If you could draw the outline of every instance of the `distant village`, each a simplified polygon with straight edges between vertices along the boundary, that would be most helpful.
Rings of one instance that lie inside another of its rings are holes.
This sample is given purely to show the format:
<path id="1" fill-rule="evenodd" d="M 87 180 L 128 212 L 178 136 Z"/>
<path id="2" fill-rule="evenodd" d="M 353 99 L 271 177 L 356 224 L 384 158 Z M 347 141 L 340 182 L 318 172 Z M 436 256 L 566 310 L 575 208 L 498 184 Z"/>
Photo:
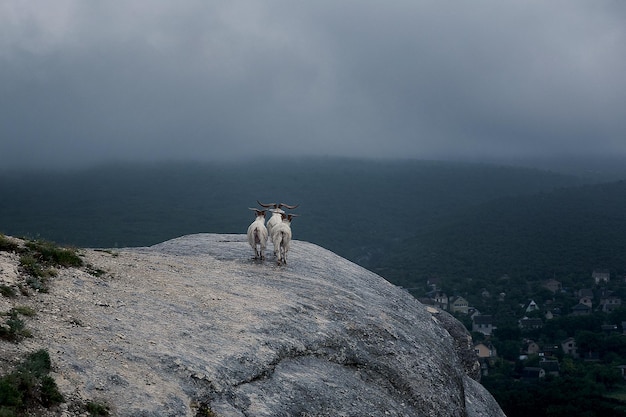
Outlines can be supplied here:
<path id="1" fill-rule="evenodd" d="M 520 331 L 541 329 L 547 321 L 560 316 L 585 316 L 597 312 L 609 313 L 622 307 L 622 298 L 602 286 L 611 282 L 611 274 L 607 271 L 592 271 L 590 283 L 596 287 L 577 290 L 564 289 L 561 283 L 555 279 L 548 279 L 542 283 L 542 287 L 554 294 L 567 294 L 579 301 L 567 311 L 563 311 L 558 307 L 551 306 L 550 300 L 545 300 L 543 308 L 531 299 L 519 310 L 523 312 L 517 321 Z M 430 290 L 425 297 L 419 298 L 422 303 L 436 307 L 456 315 L 463 315 L 471 319 L 471 332 L 479 333 L 485 336 L 484 340 L 474 344 L 474 349 L 480 361 L 483 375 L 487 375 L 490 367 L 498 357 L 497 350 L 489 340 L 496 327 L 494 317 L 488 314 L 483 314 L 477 309 L 471 306 L 466 298 L 459 296 L 450 296 L 441 290 L 436 279 L 431 279 L 427 283 Z M 567 355 L 573 359 L 598 360 L 597 353 L 593 352 L 580 353 L 574 337 L 568 337 L 556 344 L 542 345 L 535 341 L 527 338 L 520 341 L 519 359 L 523 360 L 535 355 L 540 358 L 539 366 L 524 367 L 521 377 L 527 380 L 543 378 L 547 375 L 558 376 L 560 369 L 559 356 Z M 596 331 L 608 334 L 619 334 L 626 335 L 626 321 L 613 324 L 604 324 Z M 485 288 L 480 295 L 484 298 L 492 297 Z M 622 375 L 626 380 L 626 365 L 619 367 Z M 496 299 L 502 301 L 506 294 L 499 294 Z M 594 306 L 594 300 L 600 301 Z M 626 284 L 624 277 L 619 277 Z"/>

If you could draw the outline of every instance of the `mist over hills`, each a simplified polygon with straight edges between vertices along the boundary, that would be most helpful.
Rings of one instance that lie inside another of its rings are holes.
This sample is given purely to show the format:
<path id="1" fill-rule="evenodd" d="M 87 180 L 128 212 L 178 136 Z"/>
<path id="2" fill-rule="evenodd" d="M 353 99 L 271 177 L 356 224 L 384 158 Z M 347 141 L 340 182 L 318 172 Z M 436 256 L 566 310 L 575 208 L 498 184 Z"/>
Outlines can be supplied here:
<path id="1" fill-rule="evenodd" d="M 247 208 L 256 206 L 256 201 L 300 204 L 293 226 L 295 238 L 320 245 L 379 273 L 393 282 L 411 286 L 429 274 L 457 274 L 489 277 L 504 273 L 517 273 L 529 278 L 541 276 L 547 271 L 569 273 L 574 264 L 581 272 L 592 260 L 595 267 L 612 267 L 620 262 L 621 254 L 612 252 L 621 241 L 624 219 L 618 210 L 623 206 L 623 183 L 589 184 L 598 182 L 598 177 L 564 174 L 539 169 L 479 163 L 403 160 L 365 160 L 334 158 L 303 158 L 286 160 L 259 160 L 235 163 L 199 163 L 109 164 L 88 169 L 60 172 L 5 172 L 0 175 L 0 232 L 15 236 L 39 237 L 60 243 L 88 247 L 114 247 L 145 246 L 190 233 L 244 233 L 254 216 Z"/>

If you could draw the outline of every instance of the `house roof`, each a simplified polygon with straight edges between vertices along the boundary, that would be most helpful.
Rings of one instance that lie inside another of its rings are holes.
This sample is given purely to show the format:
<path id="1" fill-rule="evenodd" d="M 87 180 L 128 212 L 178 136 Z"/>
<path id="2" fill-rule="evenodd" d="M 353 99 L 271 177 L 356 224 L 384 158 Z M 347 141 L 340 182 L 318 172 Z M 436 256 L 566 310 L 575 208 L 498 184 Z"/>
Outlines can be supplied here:
<path id="1" fill-rule="evenodd" d="M 545 372 L 542 368 L 538 367 L 524 367 L 522 373 L 522 377 L 527 378 L 537 378 L 541 377 L 542 371 Z"/>
<path id="2" fill-rule="evenodd" d="M 542 319 L 538 318 L 530 318 L 524 317 L 519 321 L 522 326 L 527 327 L 534 327 L 541 326 L 544 324 L 543 323 Z"/>
<path id="3" fill-rule="evenodd" d="M 490 315 L 476 315 L 472 317 L 474 325 L 475 324 L 492 324 L 494 318 Z"/>
<path id="4" fill-rule="evenodd" d="M 547 372 L 557 372 L 560 370 L 560 366 L 558 361 L 554 360 L 547 360 L 539 362 L 539 366 Z"/>
<path id="5" fill-rule="evenodd" d="M 572 310 L 575 311 L 588 311 L 592 308 L 587 305 L 580 303 L 573 307 L 572 306 Z"/>

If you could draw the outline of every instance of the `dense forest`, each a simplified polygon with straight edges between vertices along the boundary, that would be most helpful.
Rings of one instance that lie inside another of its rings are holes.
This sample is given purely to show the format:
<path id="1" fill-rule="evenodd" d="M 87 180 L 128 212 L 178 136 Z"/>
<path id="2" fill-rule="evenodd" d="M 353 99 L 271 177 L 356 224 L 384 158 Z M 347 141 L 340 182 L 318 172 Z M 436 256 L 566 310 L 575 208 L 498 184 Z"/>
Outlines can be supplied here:
<path id="1" fill-rule="evenodd" d="M 447 294 L 464 296 L 476 310 L 495 315 L 498 328 L 489 341 L 499 348 L 500 357 L 483 381 L 510 416 L 534 414 L 539 416 L 608 415 L 624 407 L 623 383 L 615 364 L 626 364 L 626 344 L 623 337 L 604 335 L 597 330 L 602 324 L 626 321 L 626 308 L 610 313 L 596 312 L 588 318 L 557 317 L 539 330 L 523 332 L 517 325 L 530 298 L 567 312 L 578 302 L 575 291 L 589 286 L 593 269 L 609 270 L 616 279 L 609 289 L 626 300 L 626 210 L 626 175 L 606 177 L 574 170 L 563 173 L 548 170 L 491 164 L 408 160 L 398 161 L 313 158 L 305 159 L 203 164 L 199 163 L 111 164 L 80 170 L 40 172 L 0 172 L 0 234 L 51 240 L 60 244 L 87 247 L 145 246 L 190 233 L 244 233 L 254 215 L 247 208 L 256 206 L 256 201 L 299 204 L 293 226 L 295 239 L 316 243 L 377 273 L 393 283 L 407 288 L 419 299 L 430 289 L 425 283 L 435 277 Z M 518 359 L 526 339 L 549 345 L 569 336 L 601 355 L 593 363 L 561 357 L 562 376 L 531 383 L 520 380 L 521 371 L 539 358 Z M 540 284 L 548 278 L 558 279 L 566 290 L 561 294 L 551 294 Z M 468 316 L 457 316 L 470 329 Z M 505 302 L 497 301 L 496 294 L 506 294 Z M 579 395 L 570 396 L 575 386 Z"/>
<path id="2" fill-rule="evenodd" d="M 424 227 L 453 212 L 462 212 L 476 205 L 504 196 L 527 195 L 580 184 L 585 181 L 579 177 L 532 169 L 493 165 L 428 161 L 378 161 L 326 158 L 292 160 L 254 161 L 227 164 L 163 163 L 137 165 L 111 164 L 88 169 L 62 172 L 0 172 L 0 231 L 7 234 L 44 237 L 64 244 L 93 247 L 136 246 L 149 245 L 184 234 L 201 232 L 242 233 L 254 217 L 247 207 L 256 206 L 256 199 L 266 202 L 282 201 L 291 204 L 300 204 L 298 211 L 301 216 L 293 223 L 296 238 L 319 244 L 355 261 L 367 257 L 368 251 L 386 247 L 388 243 L 413 236 Z"/>
<path id="3" fill-rule="evenodd" d="M 567 287 L 588 278 L 593 269 L 605 269 L 619 275 L 626 271 L 624 238 L 626 234 L 626 181 L 617 182 L 566 188 L 526 196 L 504 197 L 468 208 L 416 230 L 414 235 L 404 240 L 376 263 L 379 272 L 390 280 L 412 286 L 431 276 L 450 277 L 451 285 L 460 286 L 469 279 L 495 281 L 505 275 L 515 280 L 532 281 L 544 280 L 556 276 Z M 454 277 L 460 278 L 454 283 Z"/>

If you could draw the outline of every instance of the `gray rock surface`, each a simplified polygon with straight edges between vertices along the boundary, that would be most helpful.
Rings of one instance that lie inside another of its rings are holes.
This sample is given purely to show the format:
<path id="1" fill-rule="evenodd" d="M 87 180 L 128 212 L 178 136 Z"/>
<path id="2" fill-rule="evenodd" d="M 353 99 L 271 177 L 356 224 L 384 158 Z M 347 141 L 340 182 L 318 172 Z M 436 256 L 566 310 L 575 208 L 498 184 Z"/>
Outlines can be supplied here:
<path id="1" fill-rule="evenodd" d="M 461 324 L 445 313 L 427 307 L 382 278 L 318 246 L 302 241 L 293 241 L 286 266 L 278 267 L 272 260 L 254 261 L 245 235 L 192 234 L 147 248 L 130 248 L 107 251 L 81 250 L 91 268 L 62 270 L 52 284 L 50 292 L 18 301 L 37 310 L 38 314 L 26 322 L 35 336 L 16 345 L 0 341 L 0 348 L 10 357 L 42 347 L 51 353 L 55 380 L 68 401 L 58 412 L 64 415 L 75 415 L 73 404 L 94 401 L 110 405 L 113 415 L 122 416 L 362 416 L 505 416 L 490 394 L 477 381 L 476 358 L 472 355 L 471 340 Z M 96 268 L 107 272 L 99 277 L 89 272 Z M 13 271 L 5 258 L 3 270 Z"/>

